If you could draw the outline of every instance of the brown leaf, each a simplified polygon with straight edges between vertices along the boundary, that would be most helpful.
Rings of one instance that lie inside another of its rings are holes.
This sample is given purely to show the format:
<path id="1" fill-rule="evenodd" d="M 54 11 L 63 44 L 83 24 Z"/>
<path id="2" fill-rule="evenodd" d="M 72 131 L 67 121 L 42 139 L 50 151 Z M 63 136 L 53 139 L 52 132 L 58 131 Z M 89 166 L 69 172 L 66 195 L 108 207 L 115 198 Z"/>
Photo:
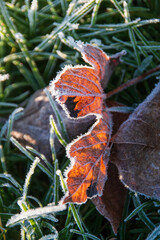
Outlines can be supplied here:
<path id="1" fill-rule="evenodd" d="M 117 167 L 119 171 L 120 175 L 120 180 L 132 190 L 153 198 L 160 199 L 160 84 L 159 82 L 150 95 L 137 108 L 130 116 L 121 126 L 115 137 L 114 141 L 114 145 L 112 157 L 112 161 Z"/>
<path id="2" fill-rule="evenodd" d="M 52 115 L 55 117 L 47 96 L 43 90 L 39 90 L 33 94 L 27 106 L 24 111 L 24 115 L 14 123 L 13 129 L 11 134 L 24 146 L 28 145 L 35 148 L 38 151 L 46 156 L 49 161 L 51 157 L 51 153 L 49 141 L 50 127 L 49 120 L 49 116 Z M 68 136 L 70 141 L 82 133 L 85 133 L 91 125 L 95 122 L 96 118 L 95 116 L 88 116 L 87 118 L 81 119 L 76 121 L 67 117 L 63 109 L 57 104 L 59 110 L 67 130 Z M 56 151 L 57 155 L 64 153 L 64 150 L 55 135 L 54 139 Z"/>
<path id="3" fill-rule="evenodd" d="M 113 122 L 112 131 L 112 136 L 117 132 L 121 124 L 129 117 L 130 113 L 128 112 L 111 112 L 112 122 Z M 107 99 L 106 103 L 108 108 L 115 107 L 127 107 L 123 104 L 112 100 L 109 100 Z"/>
<path id="4" fill-rule="evenodd" d="M 119 179 L 119 176 L 117 168 L 113 163 L 109 163 L 108 170 L 108 178 L 105 184 L 103 194 L 101 197 L 97 197 L 92 199 L 92 201 L 95 205 L 97 210 L 110 222 L 115 233 L 117 233 L 118 228 L 122 219 L 123 210 L 125 202 L 127 190 L 123 185 Z"/>

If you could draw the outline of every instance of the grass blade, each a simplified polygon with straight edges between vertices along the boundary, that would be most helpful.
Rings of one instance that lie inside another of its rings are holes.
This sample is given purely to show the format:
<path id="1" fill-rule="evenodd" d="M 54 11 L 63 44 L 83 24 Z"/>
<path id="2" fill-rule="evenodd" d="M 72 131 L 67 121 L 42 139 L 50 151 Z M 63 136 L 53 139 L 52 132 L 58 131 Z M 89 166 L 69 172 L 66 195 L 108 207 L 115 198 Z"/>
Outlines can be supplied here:
<path id="1" fill-rule="evenodd" d="M 74 205 L 75 204 L 69 203 L 69 205 L 71 209 L 73 216 L 78 227 L 82 233 L 85 233 L 83 229 L 82 222 L 79 215 L 78 214 L 78 213 Z M 62 174 L 60 170 L 58 170 L 57 173 L 58 177 L 59 176 L 62 186 L 64 193 L 68 192 L 67 191 L 67 187 L 64 181 Z M 85 236 L 82 237 L 84 238 L 82 239 L 87 240 Z"/>
<path id="2" fill-rule="evenodd" d="M 54 201 L 55 205 L 58 205 L 59 197 L 59 181 L 58 177 L 56 173 L 59 168 L 58 164 L 58 160 L 55 160 L 54 167 Z"/>
<path id="3" fill-rule="evenodd" d="M 160 237 L 160 225 L 156 227 L 152 232 L 146 239 L 147 240 L 156 240 L 157 239 L 158 240 L 158 238 L 156 237 Z"/>
<path id="4" fill-rule="evenodd" d="M 34 161 L 34 157 L 20 144 L 18 142 L 15 138 L 11 137 L 10 140 L 19 150 L 31 160 Z M 43 164 L 39 163 L 38 164 L 39 168 L 46 174 L 47 174 L 49 178 L 53 179 L 54 176 L 53 173 L 50 172 Z"/>
<path id="5" fill-rule="evenodd" d="M 88 237 L 90 239 L 96 240 L 100 240 L 100 238 L 98 238 L 95 236 L 91 234 L 87 233 L 83 233 L 77 230 L 73 229 L 71 229 L 70 232 L 75 233 L 79 235 Z"/>
<path id="6" fill-rule="evenodd" d="M 96 5 L 94 7 L 91 20 L 91 27 L 95 25 L 96 21 L 99 8 L 102 1 L 103 0 L 97 0 L 96 3 Z"/>
<path id="7" fill-rule="evenodd" d="M 57 28 L 50 33 L 49 37 L 48 37 L 38 45 L 35 49 L 35 51 L 41 51 L 47 48 L 51 43 L 58 35 L 59 33 L 64 31 L 68 29 L 68 24 L 76 23 L 78 21 L 85 15 L 90 11 L 92 10 L 92 9 L 95 5 L 96 0 L 90 0 L 82 6 L 79 10 L 75 11 L 74 12 L 73 14 L 66 19 L 66 17 L 63 21 Z"/>
<path id="8" fill-rule="evenodd" d="M 134 32 L 132 28 L 130 27 L 128 27 L 129 36 L 134 50 L 136 60 L 137 60 L 138 65 L 140 65 L 140 63 L 141 63 L 139 54 L 136 40 Z M 125 22 L 127 23 L 131 21 L 129 12 L 127 2 L 125 1 L 123 2 L 124 8 L 124 14 Z"/>
<path id="9" fill-rule="evenodd" d="M 0 6 L 1 12 L 10 31 L 13 37 L 20 48 L 25 57 L 26 60 L 30 66 L 33 73 L 40 87 L 44 87 L 45 85 L 45 84 L 40 74 L 35 62 L 33 60 L 30 55 L 26 45 L 25 44 L 25 40 L 22 34 L 18 32 L 15 26 L 11 20 L 11 19 L 8 12 L 6 8 L 3 0 L 1 1 L 0 2 Z"/>
<path id="10" fill-rule="evenodd" d="M 60 127 L 62 131 L 63 136 L 66 142 L 68 141 L 67 131 L 66 130 L 65 125 L 61 116 L 60 112 L 57 107 L 52 97 L 47 89 L 44 89 L 44 91 L 46 94 L 48 98 L 50 103 L 55 115 L 57 122 L 57 123 Z"/>
<path id="11" fill-rule="evenodd" d="M 24 201 L 26 201 L 28 191 L 28 187 L 30 183 L 32 175 L 33 175 L 36 167 L 40 161 L 40 159 L 36 157 L 29 170 L 29 171 L 26 176 L 25 181 L 23 188 L 23 192 L 22 199 Z"/>
<path id="12" fill-rule="evenodd" d="M 67 146 L 67 143 L 64 139 L 59 131 L 55 122 L 52 115 L 50 117 L 50 124 L 54 131 L 60 143 L 65 147 Z"/>
<path id="13" fill-rule="evenodd" d="M 140 211 L 146 207 L 148 207 L 152 205 L 152 201 L 148 201 L 150 202 L 146 202 L 140 205 L 136 208 L 135 207 L 134 211 L 130 214 L 129 215 L 124 221 L 126 222 L 130 220 L 132 218 L 137 214 L 140 212 L 138 211 Z"/>
<path id="14" fill-rule="evenodd" d="M 155 226 L 147 216 L 145 212 L 141 209 L 141 210 L 138 211 L 138 214 L 140 218 L 149 229 L 152 230 L 156 227 Z M 133 202 L 136 208 L 142 205 L 141 204 L 141 203 L 139 198 L 137 194 L 136 196 L 134 195 L 132 196 Z"/>

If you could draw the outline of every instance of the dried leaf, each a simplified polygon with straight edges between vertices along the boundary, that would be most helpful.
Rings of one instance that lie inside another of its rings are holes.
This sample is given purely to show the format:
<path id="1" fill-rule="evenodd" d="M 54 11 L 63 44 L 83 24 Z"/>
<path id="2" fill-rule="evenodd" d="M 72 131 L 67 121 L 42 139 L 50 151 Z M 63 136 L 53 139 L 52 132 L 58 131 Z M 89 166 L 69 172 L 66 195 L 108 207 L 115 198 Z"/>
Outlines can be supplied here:
<path id="1" fill-rule="evenodd" d="M 112 161 L 117 167 L 119 171 L 120 175 L 120 180 L 127 186 L 132 190 L 140 193 L 146 196 L 154 198 L 160 199 L 160 84 L 159 82 L 150 95 L 137 108 L 130 116 L 121 126 L 116 135 L 114 141 L 114 145 L 112 157 Z"/>
<path id="2" fill-rule="evenodd" d="M 102 195 L 104 185 L 107 178 L 107 174 L 106 170 L 108 164 L 110 151 L 109 142 L 111 134 L 111 121 L 110 117 L 107 113 L 103 113 L 103 118 L 98 119 L 98 120 L 85 135 L 83 135 L 75 140 L 69 145 L 67 150 L 68 156 L 72 161 L 71 170 L 69 169 L 66 175 L 67 175 L 68 195 L 64 198 L 64 203 L 69 202 L 83 203 L 88 199 L 86 198 L 91 198 L 97 195 L 100 196 Z"/>
<path id="3" fill-rule="evenodd" d="M 49 115 L 53 115 L 56 121 L 54 114 L 47 97 L 43 90 L 39 90 L 33 94 L 27 106 L 24 111 L 24 115 L 14 123 L 13 129 L 11 134 L 24 146 L 28 145 L 35 148 L 38 151 L 46 156 L 49 161 L 51 157 L 51 153 L 49 141 L 50 128 L 49 119 Z M 89 116 L 86 118 L 75 121 L 72 119 L 67 117 L 63 109 L 57 103 L 57 108 L 59 109 L 60 113 L 65 124 L 69 139 L 71 141 L 81 134 L 86 132 L 90 127 L 96 120 L 96 116 Z M 64 153 L 64 149 L 55 136 L 54 140 L 57 156 Z"/>
<path id="4" fill-rule="evenodd" d="M 67 172 L 68 195 L 65 197 L 64 202 L 70 202 L 83 203 L 89 198 L 102 195 L 105 182 L 107 178 L 107 167 L 109 159 L 110 149 L 109 145 L 112 125 L 110 114 L 105 111 L 106 106 L 104 100 L 104 94 L 102 86 L 105 87 L 113 70 L 120 60 L 120 56 L 124 53 L 117 54 L 112 57 L 108 57 L 103 51 L 96 47 L 78 42 L 75 46 L 81 53 L 85 61 L 89 63 L 92 67 L 83 66 L 67 67 L 57 76 L 56 80 L 51 83 L 51 93 L 56 96 L 57 101 L 59 102 L 70 117 L 78 118 L 87 116 L 93 114 L 97 116 L 97 121 L 86 134 L 79 137 L 68 146 L 68 156 L 72 162 L 71 166 Z"/>
<path id="5" fill-rule="evenodd" d="M 130 113 L 131 112 L 111 112 L 112 122 L 113 122 L 112 131 L 112 136 L 117 132 L 121 124 L 129 117 Z M 106 103 L 108 108 L 115 107 L 127 107 L 123 104 L 115 101 L 109 100 L 107 99 Z"/>
<path id="6" fill-rule="evenodd" d="M 83 66 L 74 66 L 76 67 L 66 66 L 64 69 L 56 78 L 51 84 L 51 91 L 54 96 L 56 96 L 57 101 L 60 103 L 65 110 L 70 116 L 75 118 L 79 117 L 83 117 L 89 114 L 102 114 L 103 106 L 103 98 L 105 97 L 101 84 L 106 85 L 113 70 L 118 64 L 123 53 L 120 53 L 112 57 L 109 57 L 101 50 L 88 44 L 78 43 L 77 42 L 76 47 L 81 53 L 85 61 L 89 63 L 93 67 Z"/>

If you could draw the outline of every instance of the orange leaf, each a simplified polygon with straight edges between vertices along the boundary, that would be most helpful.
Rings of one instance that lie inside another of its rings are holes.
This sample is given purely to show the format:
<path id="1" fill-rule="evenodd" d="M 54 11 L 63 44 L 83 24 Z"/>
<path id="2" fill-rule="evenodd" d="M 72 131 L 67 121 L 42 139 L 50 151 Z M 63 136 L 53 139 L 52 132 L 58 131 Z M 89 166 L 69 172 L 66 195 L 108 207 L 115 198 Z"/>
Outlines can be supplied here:
<path id="1" fill-rule="evenodd" d="M 110 149 L 109 146 L 111 131 L 111 116 L 105 111 L 104 94 L 103 89 L 106 85 L 113 70 L 118 64 L 124 52 L 119 53 L 113 56 L 109 57 L 100 49 L 91 45 L 78 42 L 79 43 L 75 43 L 76 49 L 80 51 L 85 61 L 89 63 L 92 67 L 84 66 L 77 66 L 73 67 L 69 66 L 65 67 L 63 71 L 57 76 L 56 80 L 51 83 L 51 91 L 61 105 L 70 117 L 78 118 L 90 115 L 96 115 L 97 119 L 96 123 L 92 126 L 88 132 L 75 140 L 68 147 L 68 156 L 72 161 L 71 167 L 67 175 L 68 195 L 65 197 L 64 202 L 75 202 L 80 203 L 84 202 L 89 198 L 102 195 L 104 185 L 107 178 L 107 174 L 106 172 Z"/>
<path id="2" fill-rule="evenodd" d="M 97 195 L 100 196 L 102 195 L 104 185 L 107 178 L 107 173 L 106 173 L 110 150 L 109 146 L 109 142 L 111 134 L 111 120 L 110 116 L 105 111 L 103 114 L 103 118 L 98 119 L 96 123 L 92 126 L 88 132 L 77 139 L 68 146 L 68 150 L 67 152 L 69 157 L 72 160 L 73 164 L 71 164 L 71 170 L 69 169 L 67 174 L 68 196 L 64 198 L 64 203 L 69 202 L 83 203 L 88 199 L 86 198 L 91 198 Z"/>
<path id="3" fill-rule="evenodd" d="M 63 71 L 57 76 L 56 80 L 52 82 L 51 87 L 51 91 L 56 97 L 58 101 L 65 109 L 69 113 L 70 117 L 83 117 L 89 114 L 102 114 L 103 104 L 103 100 L 104 96 L 102 87 L 100 82 L 104 82 L 104 79 L 108 81 L 108 76 L 110 76 L 110 71 L 108 71 L 110 63 L 110 58 L 101 50 L 88 44 L 77 43 L 77 48 L 81 53 L 85 61 L 89 63 L 93 67 L 83 66 L 77 66 L 73 67 L 69 66 L 65 67 Z M 122 54 L 118 54 L 114 63 L 111 64 L 113 69 L 114 65 L 119 63 L 119 59 Z"/>

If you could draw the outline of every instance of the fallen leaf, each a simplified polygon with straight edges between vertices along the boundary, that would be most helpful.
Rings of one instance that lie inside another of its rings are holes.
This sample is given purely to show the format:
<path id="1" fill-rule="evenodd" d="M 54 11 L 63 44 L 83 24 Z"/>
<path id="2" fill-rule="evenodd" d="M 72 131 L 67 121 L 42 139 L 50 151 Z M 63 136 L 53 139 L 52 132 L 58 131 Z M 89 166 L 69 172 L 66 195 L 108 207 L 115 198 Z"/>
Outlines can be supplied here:
<path id="1" fill-rule="evenodd" d="M 51 153 L 49 141 L 50 133 L 49 115 L 53 115 L 56 123 L 56 118 L 54 113 L 49 102 L 48 98 L 43 90 L 38 90 L 33 94 L 28 103 L 24 111 L 24 115 L 14 122 L 13 129 L 11 135 L 16 138 L 19 142 L 21 144 L 25 147 L 28 145 L 34 148 L 39 152 L 45 155 L 50 162 L 51 157 Z M 87 117 L 88 118 L 77 119 L 77 122 L 72 119 L 67 117 L 65 111 L 59 106 L 61 105 L 55 103 L 58 109 L 62 118 L 68 134 L 69 141 L 71 141 L 81 134 L 86 132 L 90 127 L 96 121 L 96 117 L 92 115 Z M 57 156 L 64 154 L 64 149 L 58 140 L 56 136 L 54 136 L 54 140 L 55 148 Z M 58 131 L 61 131 L 60 126 Z"/>
<path id="2" fill-rule="evenodd" d="M 120 62 L 120 58 L 124 53 L 124 51 L 111 57 L 107 56 L 100 48 L 94 47 L 89 44 L 77 43 L 76 46 L 81 53 L 85 61 L 89 63 L 93 67 L 85 66 L 74 66 L 76 67 L 66 66 L 57 76 L 55 80 L 51 84 L 50 90 L 51 92 L 69 115 L 71 117 L 77 118 L 78 117 L 83 117 L 89 114 L 102 114 L 103 106 L 103 100 L 105 96 L 101 83 L 103 83 L 103 87 L 105 87 L 113 70 L 118 64 Z"/>
<path id="3" fill-rule="evenodd" d="M 104 185 L 107 178 L 107 164 L 109 159 L 110 149 L 109 147 L 112 125 L 110 114 L 105 111 L 106 106 L 104 100 L 104 93 L 101 84 L 105 87 L 115 66 L 118 64 L 123 53 L 116 54 L 114 57 L 109 57 L 100 49 L 87 44 L 80 43 L 76 43 L 75 46 L 81 53 L 85 61 L 89 63 L 93 67 L 83 66 L 76 66 L 74 67 L 68 66 L 57 76 L 56 80 L 52 82 L 50 90 L 57 100 L 62 106 L 69 116 L 75 118 L 84 117 L 93 114 L 97 116 L 97 121 L 86 134 L 79 137 L 68 146 L 68 156 L 72 159 L 72 163 L 67 173 L 68 196 L 66 196 L 64 202 L 71 202 L 82 203 L 96 195 L 101 196 L 102 194 Z"/>
<path id="4" fill-rule="evenodd" d="M 121 125 L 115 137 L 113 151 L 111 159 L 113 163 L 117 166 L 120 176 L 120 180 L 128 187 L 132 190 L 149 197 L 160 199 L 160 83 L 158 83 L 156 87 L 146 99 L 145 101 L 141 103 L 125 122 Z"/>
<path id="5" fill-rule="evenodd" d="M 64 203 L 69 202 L 81 203 L 86 202 L 87 198 L 91 198 L 97 195 L 100 196 L 102 195 L 105 182 L 107 178 L 107 167 L 109 159 L 110 149 L 109 145 L 111 134 L 111 119 L 108 113 L 103 113 L 103 118 L 98 119 L 96 123 L 92 126 L 88 132 L 75 140 L 68 145 L 67 150 L 68 157 L 71 159 L 72 163 L 67 173 L 67 177 L 68 193 L 64 200 Z"/>
<path id="6" fill-rule="evenodd" d="M 112 123 L 113 121 L 112 130 L 112 136 L 117 132 L 121 124 L 126 120 L 127 120 L 130 114 L 130 112 L 112 112 L 111 110 Z M 108 100 L 107 98 L 106 104 L 109 111 L 110 111 L 110 108 L 115 107 L 125 107 L 127 106 L 123 104 L 112 100 Z"/>

